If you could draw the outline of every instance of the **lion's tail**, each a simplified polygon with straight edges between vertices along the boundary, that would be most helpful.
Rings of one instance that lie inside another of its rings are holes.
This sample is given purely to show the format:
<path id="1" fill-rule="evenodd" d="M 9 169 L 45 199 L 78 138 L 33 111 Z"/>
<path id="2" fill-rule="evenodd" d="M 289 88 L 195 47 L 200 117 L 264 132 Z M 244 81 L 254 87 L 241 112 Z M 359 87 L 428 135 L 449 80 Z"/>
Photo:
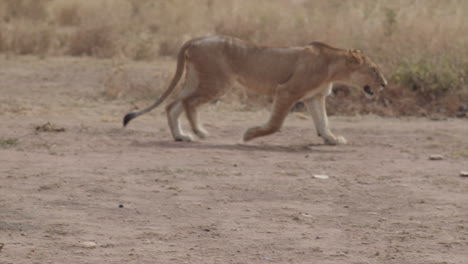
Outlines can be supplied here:
<path id="1" fill-rule="evenodd" d="M 177 66 L 175 74 L 169 86 L 159 99 L 151 105 L 139 111 L 130 112 L 124 116 L 123 121 L 123 125 L 124 127 L 133 119 L 152 110 L 160 105 L 172 92 L 179 81 L 183 73 L 185 64 L 185 53 L 188 47 L 192 44 L 193 40 L 191 40 L 184 44 L 181 48 L 178 54 Z"/>

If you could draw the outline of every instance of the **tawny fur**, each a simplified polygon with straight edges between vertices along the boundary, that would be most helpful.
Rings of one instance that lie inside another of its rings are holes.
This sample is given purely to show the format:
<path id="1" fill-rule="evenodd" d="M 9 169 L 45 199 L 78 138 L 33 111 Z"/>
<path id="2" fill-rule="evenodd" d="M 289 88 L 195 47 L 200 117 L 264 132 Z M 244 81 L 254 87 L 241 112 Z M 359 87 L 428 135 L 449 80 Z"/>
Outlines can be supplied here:
<path id="1" fill-rule="evenodd" d="M 176 73 L 169 87 L 159 99 L 152 105 L 140 111 L 129 113 L 124 118 L 124 126 L 132 119 L 153 109 L 161 104 L 172 92 L 183 74 L 184 66 L 186 67 L 186 80 L 181 90 L 176 97 L 166 108 L 169 126 L 174 140 L 179 141 L 192 141 L 192 136 L 184 133 L 180 126 L 179 117 L 185 111 L 193 132 L 202 139 L 209 135 L 199 123 L 197 111 L 198 107 L 223 95 L 233 82 L 238 82 L 253 92 L 266 95 L 273 96 L 274 100 L 270 118 L 264 125 L 250 128 L 244 134 L 244 141 L 271 134 L 279 130 L 291 107 L 298 101 L 303 100 L 313 118 L 318 135 L 322 137 L 328 145 L 343 144 L 347 142 L 343 137 L 333 135 L 329 129 L 325 106 L 325 97 L 330 93 L 332 84 L 337 82 L 363 87 L 366 93 L 373 94 L 373 89 L 386 86 L 387 82 L 376 65 L 366 56 L 359 51 L 340 49 L 321 42 L 313 42 L 306 46 L 281 48 L 261 46 L 235 38 L 223 36 L 212 36 L 203 38 L 193 39 L 184 44 L 179 52 Z"/>

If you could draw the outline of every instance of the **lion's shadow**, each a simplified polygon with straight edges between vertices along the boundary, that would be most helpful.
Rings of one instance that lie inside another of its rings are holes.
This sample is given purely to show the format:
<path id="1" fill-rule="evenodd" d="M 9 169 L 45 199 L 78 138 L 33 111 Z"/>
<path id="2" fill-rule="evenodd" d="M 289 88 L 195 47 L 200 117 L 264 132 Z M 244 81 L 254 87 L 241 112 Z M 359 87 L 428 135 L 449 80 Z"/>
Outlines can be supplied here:
<path id="1" fill-rule="evenodd" d="M 132 141 L 131 145 L 135 147 L 154 148 L 181 149 L 219 150 L 236 151 L 262 151 L 266 152 L 289 153 L 342 153 L 347 151 L 333 146 L 326 146 L 322 144 L 285 145 L 268 145 L 270 144 L 254 145 L 237 143 L 229 144 L 212 143 L 202 142 L 185 142 L 163 141 Z M 320 147 L 327 147 L 327 149 L 319 148 Z"/>

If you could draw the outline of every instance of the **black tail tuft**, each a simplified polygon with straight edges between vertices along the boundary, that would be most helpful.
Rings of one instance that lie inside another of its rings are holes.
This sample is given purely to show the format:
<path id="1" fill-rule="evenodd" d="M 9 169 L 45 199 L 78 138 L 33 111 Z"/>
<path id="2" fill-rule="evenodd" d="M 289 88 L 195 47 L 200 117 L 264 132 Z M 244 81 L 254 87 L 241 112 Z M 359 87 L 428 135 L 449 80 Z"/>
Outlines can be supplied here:
<path id="1" fill-rule="evenodd" d="M 131 120 L 137 116 L 134 112 L 132 112 L 127 114 L 124 116 L 123 123 L 124 128 Z"/>

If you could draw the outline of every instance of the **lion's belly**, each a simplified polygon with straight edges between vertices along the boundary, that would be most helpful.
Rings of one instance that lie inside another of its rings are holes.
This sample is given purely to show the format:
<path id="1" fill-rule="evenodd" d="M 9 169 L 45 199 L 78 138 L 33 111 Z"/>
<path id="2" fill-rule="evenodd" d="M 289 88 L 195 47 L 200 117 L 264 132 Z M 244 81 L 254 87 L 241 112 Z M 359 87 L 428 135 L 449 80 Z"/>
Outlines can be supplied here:
<path id="1" fill-rule="evenodd" d="M 312 89 L 305 94 L 301 99 L 302 100 L 304 100 L 309 99 L 318 95 L 323 96 L 324 96 L 328 95 L 332 93 L 332 88 L 333 84 L 332 83 L 328 83 L 320 86 L 318 88 Z"/>
<path id="2" fill-rule="evenodd" d="M 237 76 L 236 81 L 250 91 L 258 94 L 270 96 L 273 96 L 275 93 L 277 85 L 272 83 L 268 81 L 264 81 L 257 79 L 248 79 L 242 76 Z"/>

